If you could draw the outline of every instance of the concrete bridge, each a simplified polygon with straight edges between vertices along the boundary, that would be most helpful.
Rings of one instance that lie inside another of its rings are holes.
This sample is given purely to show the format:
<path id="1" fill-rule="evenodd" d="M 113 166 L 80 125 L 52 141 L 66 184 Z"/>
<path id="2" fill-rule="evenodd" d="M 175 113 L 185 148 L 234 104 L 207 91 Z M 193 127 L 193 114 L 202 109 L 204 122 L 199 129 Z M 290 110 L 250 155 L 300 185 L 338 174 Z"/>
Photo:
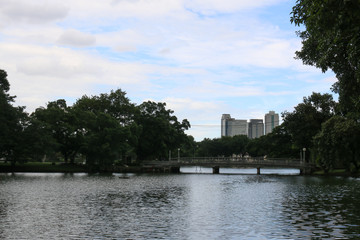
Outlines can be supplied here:
<path id="1" fill-rule="evenodd" d="M 148 171 L 165 172 L 180 173 L 180 166 L 191 166 L 212 167 L 214 175 L 219 173 L 219 169 L 224 167 L 229 168 L 257 168 L 257 174 L 261 174 L 261 168 L 290 168 L 299 169 L 301 174 L 311 174 L 314 168 L 314 166 L 299 159 L 275 158 L 267 158 L 237 157 L 205 157 L 201 158 L 197 157 L 191 158 L 175 158 L 168 161 L 148 161 L 143 163 L 143 168 Z"/>

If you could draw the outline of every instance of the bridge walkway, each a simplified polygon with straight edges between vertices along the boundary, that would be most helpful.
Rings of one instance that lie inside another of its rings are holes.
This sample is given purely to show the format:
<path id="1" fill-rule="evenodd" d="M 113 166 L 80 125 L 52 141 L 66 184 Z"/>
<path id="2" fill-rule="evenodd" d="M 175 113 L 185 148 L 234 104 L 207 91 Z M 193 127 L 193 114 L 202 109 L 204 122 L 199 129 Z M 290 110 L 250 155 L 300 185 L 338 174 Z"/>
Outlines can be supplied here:
<path id="1" fill-rule="evenodd" d="M 180 166 L 196 166 L 209 167 L 213 168 L 213 173 L 219 173 L 219 169 L 224 167 L 237 168 L 256 168 L 259 175 L 261 173 L 260 168 L 291 168 L 300 169 L 300 174 L 309 174 L 313 171 L 314 167 L 313 165 L 300 160 L 301 159 L 274 158 L 262 158 L 240 157 L 204 157 L 202 158 L 196 157 L 192 158 L 174 158 L 167 161 L 148 161 L 143 163 L 143 167 L 150 167 L 164 169 L 165 172 L 167 168 L 171 172 L 180 172 Z"/>

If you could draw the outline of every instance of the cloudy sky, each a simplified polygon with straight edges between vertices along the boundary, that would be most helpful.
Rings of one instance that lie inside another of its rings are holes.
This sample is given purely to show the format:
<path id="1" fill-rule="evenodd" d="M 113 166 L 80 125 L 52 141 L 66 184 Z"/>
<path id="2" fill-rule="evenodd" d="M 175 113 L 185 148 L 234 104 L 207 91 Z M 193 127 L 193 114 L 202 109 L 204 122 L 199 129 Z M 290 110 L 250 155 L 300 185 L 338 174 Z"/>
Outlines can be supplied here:
<path id="1" fill-rule="evenodd" d="M 294 51 L 301 49 L 301 42 L 294 32 L 300 29 L 290 24 L 290 11 L 296 0 L 101 0 L 0 0 L 0 69 L 6 70 L 11 87 L 11 94 L 17 96 L 16 105 L 26 106 L 26 111 L 30 113 L 50 101 L 66 99 L 69 106 L 83 95 L 96 95 L 120 88 L 125 91 L 132 102 L 138 104 L 148 100 L 167 103 L 167 107 L 175 111 L 175 115 L 181 120 L 187 118 L 193 127 L 187 132 L 199 141 L 206 137 L 213 138 L 220 136 L 220 117 L 225 112 L 238 119 L 264 118 L 264 114 L 271 110 L 278 112 L 289 111 L 314 91 L 323 93 L 328 92 L 335 79 L 334 74 L 330 72 L 324 74 L 316 68 L 302 65 L 302 61 L 294 59 Z"/>

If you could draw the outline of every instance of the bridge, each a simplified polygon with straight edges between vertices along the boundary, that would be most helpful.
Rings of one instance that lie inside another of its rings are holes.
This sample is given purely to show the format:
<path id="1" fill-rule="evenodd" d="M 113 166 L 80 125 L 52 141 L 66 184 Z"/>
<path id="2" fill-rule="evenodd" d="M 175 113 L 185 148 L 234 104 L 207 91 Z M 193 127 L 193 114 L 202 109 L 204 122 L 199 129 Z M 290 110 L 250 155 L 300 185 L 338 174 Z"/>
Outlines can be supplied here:
<path id="1" fill-rule="evenodd" d="M 274 158 L 268 158 L 260 157 L 262 158 L 242 157 L 194 157 L 192 158 L 174 158 L 167 161 L 148 161 L 143 163 L 143 168 L 149 171 L 163 172 L 180 173 L 180 166 L 192 166 L 211 167 L 214 174 L 218 174 L 220 168 L 257 168 L 257 174 L 261 174 L 261 168 L 290 168 L 299 169 L 301 174 L 311 174 L 315 166 L 300 159 Z"/>

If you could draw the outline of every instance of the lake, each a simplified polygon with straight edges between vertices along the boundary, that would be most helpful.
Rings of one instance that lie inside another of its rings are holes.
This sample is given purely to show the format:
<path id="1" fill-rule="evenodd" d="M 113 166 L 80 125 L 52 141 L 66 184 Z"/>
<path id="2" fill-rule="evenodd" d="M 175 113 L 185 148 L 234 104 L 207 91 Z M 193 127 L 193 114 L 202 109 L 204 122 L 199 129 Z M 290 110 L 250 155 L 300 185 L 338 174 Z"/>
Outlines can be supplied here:
<path id="1" fill-rule="evenodd" d="M 182 172 L 198 172 L 198 174 L 115 174 L 108 175 L 27 173 L 0 174 L 0 239 L 197 239 L 352 239 L 360 239 L 360 180 L 355 178 L 273 175 L 273 170 L 267 175 L 238 174 L 235 170 L 227 169 L 221 174 L 207 174 L 207 169 L 191 168 L 182 168 Z M 295 173 L 289 169 L 289 174 Z"/>

